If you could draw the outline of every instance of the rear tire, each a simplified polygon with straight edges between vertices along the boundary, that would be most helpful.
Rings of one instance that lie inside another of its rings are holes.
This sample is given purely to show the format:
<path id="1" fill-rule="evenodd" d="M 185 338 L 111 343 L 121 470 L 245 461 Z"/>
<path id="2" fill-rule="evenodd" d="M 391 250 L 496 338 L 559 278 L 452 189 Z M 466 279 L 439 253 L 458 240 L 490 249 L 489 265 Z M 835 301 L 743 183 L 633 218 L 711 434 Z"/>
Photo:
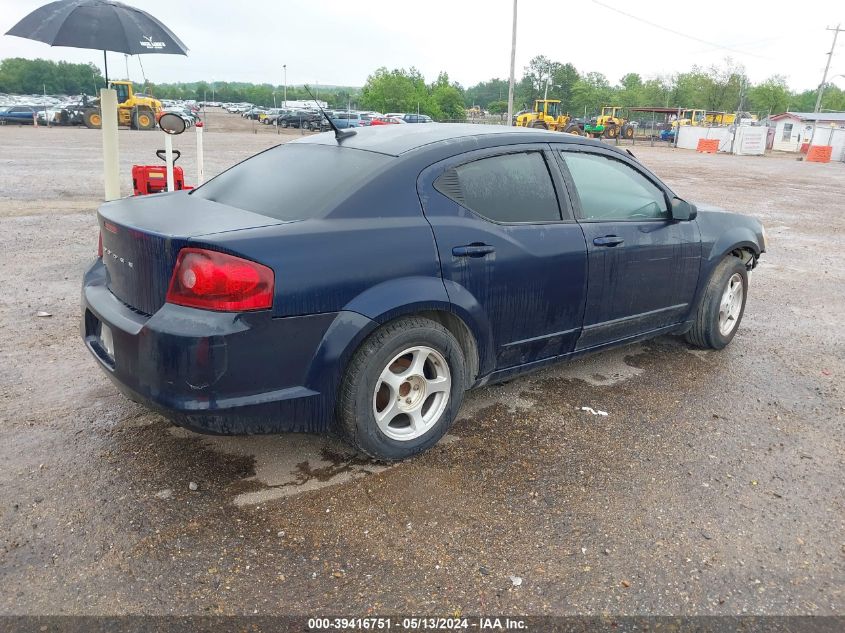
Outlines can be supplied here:
<path id="1" fill-rule="evenodd" d="M 688 342 L 698 347 L 720 350 L 727 346 L 735 336 L 743 315 L 747 297 L 748 283 L 748 276 L 745 264 L 739 258 L 729 255 L 718 264 L 711 276 L 694 319 L 694 324 L 685 337 Z"/>
<path id="2" fill-rule="evenodd" d="M 536 129 L 548 129 L 548 127 L 545 122 L 535 121 L 536 122 L 532 123 L 531 128 Z"/>
<path id="3" fill-rule="evenodd" d="M 565 129 L 564 132 L 567 133 L 582 136 L 585 134 L 578 124 L 574 123 L 570 123 Z"/>
<path id="4" fill-rule="evenodd" d="M 633 138 L 635 130 L 634 130 L 633 126 L 629 125 L 630 124 L 626 124 L 622 126 L 622 137 L 629 140 Z"/>
<path id="5" fill-rule="evenodd" d="M 383 326 L 370 335 L 356 352 L 345 371 L 338 400 L 337 418 L 340 431 L 357 450 L 377 459 L 387 461 L 401 460 L 424 451 L 436 444 L 451 426 L 461 406 L 466 382 L 464 355 L 458 342 L 446 328 L 431 320 L 419 317 L 404 317 Z"/>
<path id="6" fill-rule="evenodd" d="M 607 138 L 614 139 L 618 136 L 618 130 L 615 125 L 611 125 L 605 128 L 604 134 Z"/>

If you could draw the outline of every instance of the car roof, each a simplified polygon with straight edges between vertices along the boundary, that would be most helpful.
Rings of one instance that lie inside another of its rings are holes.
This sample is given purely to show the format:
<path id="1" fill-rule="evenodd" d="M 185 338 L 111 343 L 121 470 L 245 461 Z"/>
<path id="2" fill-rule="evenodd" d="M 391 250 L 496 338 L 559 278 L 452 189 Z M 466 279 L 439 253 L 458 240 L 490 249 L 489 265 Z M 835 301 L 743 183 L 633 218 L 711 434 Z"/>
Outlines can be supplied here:
<path id="1" fill-rule="evenodd" d="M 433 123 L 424 125 L 396 125 L 356 128 L 356 134 L 341 141 L 343 147 L 372 151 L 394 156 L 399 156 L 436 143 L 456 142 L 465 141 L 470 145 L 475 140 L 500 136 L 504 144 L 548 142 L 585 142 L 583 138 L 557 132 L 516 127 L 479 124 Z M 331 131 L 325 133 L 301 138 L 290 142 L 336 146 L 338 142 Z"/>

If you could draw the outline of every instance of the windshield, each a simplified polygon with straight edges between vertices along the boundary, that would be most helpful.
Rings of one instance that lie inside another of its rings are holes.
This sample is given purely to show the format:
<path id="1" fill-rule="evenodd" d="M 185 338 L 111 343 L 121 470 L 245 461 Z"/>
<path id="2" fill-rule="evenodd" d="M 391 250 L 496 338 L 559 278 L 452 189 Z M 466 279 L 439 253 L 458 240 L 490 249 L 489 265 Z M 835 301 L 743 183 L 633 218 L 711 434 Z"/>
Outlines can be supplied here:
<path id="1" fill-rule="evenodd" d="M 325 216 L 371 174 L 386 166 L 392 158 L 378 153 L 326 145 L 288 143 L 267 150 L 233 167 L 195 190 L 192 194 L 212 201 L 286 221 L 292 221 Z"/>

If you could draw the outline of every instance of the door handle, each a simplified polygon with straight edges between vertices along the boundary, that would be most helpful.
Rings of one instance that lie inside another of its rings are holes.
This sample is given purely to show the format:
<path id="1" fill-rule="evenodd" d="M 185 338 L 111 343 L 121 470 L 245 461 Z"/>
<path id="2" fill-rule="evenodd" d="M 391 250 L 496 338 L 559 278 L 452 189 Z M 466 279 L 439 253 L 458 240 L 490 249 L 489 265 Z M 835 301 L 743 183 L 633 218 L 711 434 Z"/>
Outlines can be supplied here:
<path id="1" fill-rule="evenodd" d="M 468 257 L 479 258 L 495 252 L 495 247 L 484 244 L 471 244 L 452 248 L 452 253 L 454 257 Z"/>
<path id="2" fill-rule="evenodd" d="M 598 237 L 593 240 L 593 244 L 597 246 L 602 246 L 613 247 L 624 243 L 624 239 L 620 237 L 613 235 L 607 235 L 609 236 Z"/>

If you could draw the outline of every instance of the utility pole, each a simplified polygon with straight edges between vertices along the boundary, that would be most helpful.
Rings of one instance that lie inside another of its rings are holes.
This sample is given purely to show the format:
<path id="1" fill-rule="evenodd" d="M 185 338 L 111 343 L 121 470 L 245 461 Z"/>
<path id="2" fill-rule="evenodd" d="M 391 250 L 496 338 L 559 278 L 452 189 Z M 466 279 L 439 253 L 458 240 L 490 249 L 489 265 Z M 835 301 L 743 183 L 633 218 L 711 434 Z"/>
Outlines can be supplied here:
<path id="1" fill-rule="evenodd" d="M 841 23 L 834 28 L 829 27 L 825 30 L 833 31 L 834 35 L 831 49 L 829 53 L 822 80 L 818 90 L 817 100 L 815 105 L 814 112 L 820 112 L 822 98 L 827 76 L 834 52 L 838 36 L 839 33 L 845 31 L 845 29 L 841 29 Z"/>
<path id="2" fill-rule="evenodd" d="M 515 55 L 517 30 L 517 0 L 513 0 L 512 38 L 510 67 L 508 101 L 508 114 L 507 125 L 512 126 L 514 96 Z"/>
<path id="3" fill-rule="evenodd" d="M 821 108 L 822 98 L 827 76 L 835 49 L 836 44 L 839 32 L 843 31 L 840 23 L 834 28 L 827 27 L 826 30 L 834 32 L 833 40 L 830 52 L 828 54 L 828 59 L 824 71 L 822 80 L 819 86 L 816 103 L 814 109 L 814 113 L 818 113 Z M 809 143 L 812 147 L 816 131 L 818 117 L 815 117 L 813 121 L 813 126 L 811 138 Z"/>
<path id="4" fill-rule="evenodd" d="M 551 65 L 550 63 L 547 69 L 547 75 L 545 84 L 544 99 L 545 100 L 547 100 L 548 94 L 548 90 L 551 78 Z"/>
<path id="5" fill-rule="evenodd" d="M 286 69 L 286 65 L 287 64 L 283 65 L 284 79 L 284 106 L 283 106 L 286 110 L 287 106 L 287 100 L 286 98 L 287 88 Z"/>

